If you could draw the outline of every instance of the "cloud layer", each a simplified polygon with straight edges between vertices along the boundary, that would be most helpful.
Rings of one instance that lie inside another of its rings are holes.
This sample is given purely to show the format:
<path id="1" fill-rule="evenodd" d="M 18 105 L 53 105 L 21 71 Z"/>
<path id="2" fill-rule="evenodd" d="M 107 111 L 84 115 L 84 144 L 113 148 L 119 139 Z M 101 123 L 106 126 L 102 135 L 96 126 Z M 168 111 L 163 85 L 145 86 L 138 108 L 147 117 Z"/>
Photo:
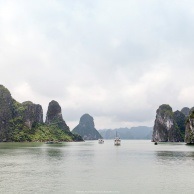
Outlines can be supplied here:
<path id="1" fill-rule="evenodd" d="M 190 0 L 183 1 L 175 0 L 169 1 L 165 0 L 136 0 L 132 1 L 102 0 L 95 1 L 87 0 L 80 1 L 42 0 L 16 0 L 0 0 L 0 83 L 6 86 L 11 92 L 14 98 L 20 102 L 30 100 L 43 105 L 45 115 L 49 101 L 56 99 L 63 108 L 63 116 L 68 125 L 72 128 L 77 124 L 82 114 L 89 113 L 94 117 L 97 128 L 111 128 L 144 125 L 152 126 L 155 116 L 155 112 L 160 104 L 167 103 L 171 105 L 174 110 L 180 109 L 184 106 L 194 107 L 194 63 L 194 2 Z"/>

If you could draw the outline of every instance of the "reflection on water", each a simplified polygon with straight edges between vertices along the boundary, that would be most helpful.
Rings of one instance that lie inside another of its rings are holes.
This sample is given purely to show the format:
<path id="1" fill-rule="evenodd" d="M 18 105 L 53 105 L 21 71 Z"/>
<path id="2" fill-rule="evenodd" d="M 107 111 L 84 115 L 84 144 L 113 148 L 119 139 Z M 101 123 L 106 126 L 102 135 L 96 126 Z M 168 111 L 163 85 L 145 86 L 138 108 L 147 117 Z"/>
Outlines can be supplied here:
<path id="1" fill-rule="evenodd" d="M 159 145 L 159 149 L 155 149 L 155 153 L 154 151 L 157 161 L 158 162 L 165 163 L 166 165 L 170 163 L 168 162 L 175 162 L 177 163 L 187 161 L 194 160 L 194 147 L 192 146 L 187 146 L 186 144 L 182 143 L 160 143 L 162 144 L 157 144 Z"/>
<path id="2" fill-rule="evenodd" d="M 193 152 L 181 152 L 175 151 L 177 152 L 171 151 L 158 151 L 160 152 L 156 152 L 157 156 L 159 159 L 168 160 L 173 160 L 175 159 L 184 160 L 188 159 L 185 157 L 191 157 L 193 154 Z"/>
<path id="3" fill-rule="evenodd" d="M 53 159 L 51 158 L 60 160 L 63 158 L 64 158 L 65 153 L 62 148 L 65 147 L 65 144 L 44 144 L 42 149 L 44 152 L 46 157 L 47 155 L 48 159 Z"/>
<path id="4" fill-rule="evenodd" d="M 177 152 L 171 151 L 158 151 L 160 152 L 155 152 L 156 156 L 157 162 L 162 164 L 165 165 L 170 165 L 176 163 L 178 165 L 183 162 L 191 160 L 194 160 L 194 152 L 181 152 L 175 151 Z"/>
<path id="5" fill-rule="evenodd" d="M 64 157 L 64 153 L 62 152 L 60 148 L 46 148 L 48 149 L 44 149 L 47 156 L 52 159 L 53 158 L 58 159 L 62 159 Z"/>
<path id="6" fill-rule="evenodd" d="M 0 143 L 0 151 L 2 151 L 4 149 L 17 149 L 26 148 L 31 147 L 29 148 L 38 147 L 42 145 L 42 143 L 15 143 L 9 142 L 11 143 Z"/>

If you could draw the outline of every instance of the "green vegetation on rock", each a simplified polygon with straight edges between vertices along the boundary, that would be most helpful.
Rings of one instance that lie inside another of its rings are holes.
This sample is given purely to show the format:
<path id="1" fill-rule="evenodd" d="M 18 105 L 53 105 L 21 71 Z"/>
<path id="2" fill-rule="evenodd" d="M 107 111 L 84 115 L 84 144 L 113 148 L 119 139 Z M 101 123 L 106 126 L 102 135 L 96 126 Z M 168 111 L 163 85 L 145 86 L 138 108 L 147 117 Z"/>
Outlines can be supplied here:
<path id="1" fill-rule="evenodd" d="M 179 112 L 178 110 L 174 112 L 174 118 L 176 125 L 177 129 L 179 129 L 181 133 L 182 138 L 184 139 L 185 135 L 186 120 L 186 116 L 180 111 Z"/>
<path id="2" fill-rule="evenodd" d="M 194 111 L 192 111 L 190 115 L 188 117 L 186 121 L 186 125 L 185 136 L 185 142 L 188 144 L 194 144 Z"/>
<path id="3" fill-rule="evenodd" d="M 61 108 L 58 102 L 57 102 L 53 100 L 49 103 L 47 114 L 46 117 L 46 121 L 45 123 L 49 125 L 53 125 L 53 124 L 57 126 L 59 128 L 65 131 L 70 132 L 69 128 L 66 124 L 62 116 L 61 109 Z"/>
<path id="4" fill-rule="evenodd" d="M 159 112 L 162 117 L 167 116 L 170 118 L 173 118 L 173 112 L 171 107 L 167 104 L 162 104 L 164 105 L 161 105 L 157 111 L 158 114 Z"/>
<path id="5" fill-rule="evenodd" d="M 61 107 L 59 106 L 58 102 L 54 101 L 50 102 L 48 107 L 49 113 L 46 120 L 50 122 L 43 123 L 43 113 L 42 106 L 38 104 L 35 104 L 29 101 L 24 102 L 20 103 L 13 99 L 9 91 L 4 86 L 0 85 L 0 142 L 5 141 L 13 141 L 17 142 L 32 141 L 41 141 L 39 142 L 46 141 L 83 141 L 81 136 L 73 134 L 69 131 L 69 127 L 66 124 L 62 117 L 61 111 Z"/>
<path id="6" fill-rule="evenodd" d="M 27 141 L 32 142 L 37 142 L 54 141 L 67 141 L 65 142 L 74 141 L 81 141 L 83 140 L 79 137 L 81 136 L 74 135 L 71 133 L 66 132 L 60 129 L 55 126 L 49 126 L 45 124 L 40 124 L 35 127 L 31 129 L 25 127 L 21 130 L 17 129 L 15 129 L 12 135 L 11 140 L 17 142 L 22 142 Z"/>

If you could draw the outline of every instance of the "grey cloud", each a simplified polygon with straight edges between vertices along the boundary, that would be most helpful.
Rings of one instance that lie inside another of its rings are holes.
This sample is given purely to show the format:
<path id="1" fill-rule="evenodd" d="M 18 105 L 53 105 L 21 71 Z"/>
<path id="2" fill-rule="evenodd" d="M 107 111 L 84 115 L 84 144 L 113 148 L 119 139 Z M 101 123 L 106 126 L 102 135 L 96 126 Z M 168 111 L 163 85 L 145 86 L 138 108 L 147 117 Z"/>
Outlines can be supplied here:
<path id="1" fill-rule="evenodd" d="M 194 80 L 193 75 L 194 67 L 193 63 L 194 49 L 194 40 L 193 36 L 194 28 L 194 16 L 193 12 L 194 2 L 190 0 L 183 1 L 141 0 L 128 1 L 106 0 L 92 1 L 88 0 L 78 1 L 58 0 L 54 1 L 38 0 L 29 1 L 21 0 L 17 1 L 11 0 L 9 1 L 0 1 L 0 82 L 13 92 L 15 98 L 19 101 L 29 97 L 38 102 L 43 102 L 44 106 L 52 99 L 59 100 L 63 108 L 64 119 L 68 122 L 76 122 L 81 115 L 87 112 L 97 118 L 98 125 L 109 128 L 108 124 L 117 127 L 134 123 L 139 124 L 153 121 L 156 110 L 160 104 L 167 103 L 171 104 L 174 109 L 181 109 L 183 105 L 190 106 L 194 105 L 191 97 L 194 93 L 192 87 Z M 28 90 L 23 85 L 28 85 Z"/>

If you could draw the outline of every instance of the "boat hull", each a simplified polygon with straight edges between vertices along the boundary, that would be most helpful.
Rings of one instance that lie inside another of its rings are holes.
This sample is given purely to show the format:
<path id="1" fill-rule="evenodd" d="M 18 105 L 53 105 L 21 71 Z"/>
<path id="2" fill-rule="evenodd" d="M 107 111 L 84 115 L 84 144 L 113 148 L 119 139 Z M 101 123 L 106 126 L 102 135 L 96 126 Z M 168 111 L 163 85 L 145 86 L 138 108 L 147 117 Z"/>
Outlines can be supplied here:
<path id="1" fill-rule="evenodd" d="M 116 146 L 120 146 L 121 144 L 121 140 L 119 139 L 115 139 L 114 142 L 115 147 Z"/>

